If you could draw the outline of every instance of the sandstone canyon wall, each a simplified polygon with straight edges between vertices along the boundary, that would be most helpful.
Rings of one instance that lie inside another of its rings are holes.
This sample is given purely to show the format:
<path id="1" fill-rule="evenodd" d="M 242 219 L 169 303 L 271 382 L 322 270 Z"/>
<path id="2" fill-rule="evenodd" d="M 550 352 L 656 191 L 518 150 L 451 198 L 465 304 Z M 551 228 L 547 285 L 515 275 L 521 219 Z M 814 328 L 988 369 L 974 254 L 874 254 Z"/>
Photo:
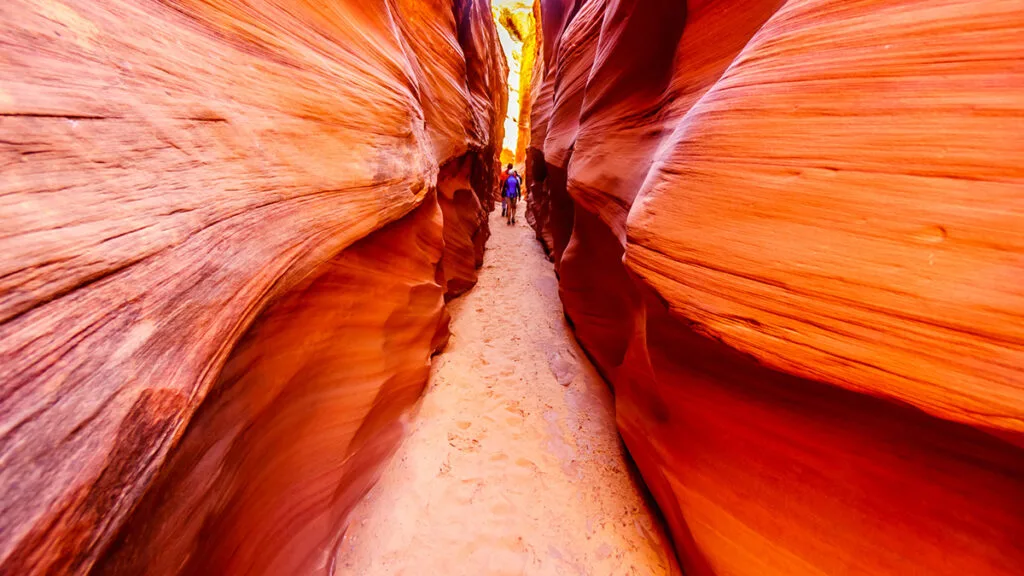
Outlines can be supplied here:
<path id="1" fill-rule="evenodd" d="M 504 114 L 506 69 L 486 0 L 132 0 L 10 0 L 0 3 L 0 205 L 0 574 L 327 574 L 346 516 L 402 433 L 402 414 L 424 389 L 431 354 L 443 347 L 448 332 L 444 300 L 472 286 L 483 251 Z"/>
<path id="2" fill-rule="evenodd" d="M 1024 224 L 1024 14 L 1017 1 L 664 0 L 542 0 L 542 54 L 538 59 L 528 157 L 529 219 L 558 269 L 562 302 L 580 341 L 614 388 L 620 431 L 669 523 L 681 562 L 690 575 L 905 574 L 1019 574 L 1024 560 Z"/>
<path id="3" fill-rule="evenodd" d="M 506 150 L 515 153 L 503 158 L 506 163 L 523 164 L 529 140 L 531 106 L 532 102 L 530 89 L 533 81 L 533 73 L 539 46 L 537 39 L 537 24 L 540 19 L 540 3 L 530 0 L 498 0 L 491 3 L 505 50 L 505 55 L 509 65 L 509 102 L 507 113 L 505 142 Z M 516 129 L 510 131 L 510 124 L 514 124 Z M 507 36 L 501 34 L 503 29 Z"/>

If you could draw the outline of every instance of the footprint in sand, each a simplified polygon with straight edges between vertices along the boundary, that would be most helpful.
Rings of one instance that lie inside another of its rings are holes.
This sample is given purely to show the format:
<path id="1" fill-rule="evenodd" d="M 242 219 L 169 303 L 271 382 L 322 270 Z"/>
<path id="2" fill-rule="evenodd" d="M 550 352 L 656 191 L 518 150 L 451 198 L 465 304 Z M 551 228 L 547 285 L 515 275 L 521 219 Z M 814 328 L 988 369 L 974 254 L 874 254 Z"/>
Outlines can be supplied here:
<path id="1" fill-rule="evenodd" d="M 520 406 L 519 402 L 515 401 L 511 401 L 505 405 L 505 410 L 519 415 L 521 417 L 525 419 L 526 413 Z"/>
<path id="2" fill-rule="evenodd" d="M 449 445 L 457 449 L 462 452 L 478 452 L 480 449 L 480 441 L 474 438 L 466 438 L 453 433 L 448 433 L 447 437 Z"/>
<path id="3" fill-rule="evenodd" d="M 517 466 L 533 470 L 539 473 L 540 469 L 533 461 L 526 458 L 518 458 L 515 462 Z"/>

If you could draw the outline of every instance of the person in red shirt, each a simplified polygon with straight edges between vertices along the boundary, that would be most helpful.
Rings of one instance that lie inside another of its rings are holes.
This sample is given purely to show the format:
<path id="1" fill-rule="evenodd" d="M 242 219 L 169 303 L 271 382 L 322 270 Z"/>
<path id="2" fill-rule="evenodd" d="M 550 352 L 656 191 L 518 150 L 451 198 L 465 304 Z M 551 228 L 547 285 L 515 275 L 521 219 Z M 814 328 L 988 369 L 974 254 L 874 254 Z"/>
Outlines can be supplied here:
<path id="1" fill-rule="evenodd" d="M 507 169 L 503 172 L 500 177 L 499 190 L 501 194 L 502 208 L 502 216 L 505 217 L 507 213 L 507 201 L 505 191 L 506 181 L 513 170 L 513 166 L 511 163 L 507 165 Z"/>

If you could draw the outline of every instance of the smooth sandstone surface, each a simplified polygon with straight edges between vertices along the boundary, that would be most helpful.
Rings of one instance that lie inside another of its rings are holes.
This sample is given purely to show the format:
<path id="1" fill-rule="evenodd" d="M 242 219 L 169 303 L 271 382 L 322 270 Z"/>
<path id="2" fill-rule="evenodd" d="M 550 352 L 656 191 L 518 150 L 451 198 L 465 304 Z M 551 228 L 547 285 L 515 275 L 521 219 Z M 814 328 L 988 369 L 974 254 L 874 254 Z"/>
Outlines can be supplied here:
<path id="1" fill-rule="evenodd" d="M 417 398 L 428 377 L 429 357 L 443 346 L 446 334 L 445 298 L 471 287 L 482 254 L 505 103 L 505 67 L 487 2 L 480 0 L 371 0 L 324 2 L 297 0 L 144 1 L 10 0 L 0 10 L 0 163 L 0 487 L 0 572 L 15 574 L 329 573 L 323 560 L 344 530 L 347 513 L 401 437 L 400 414 Z"/>
<path id="2" fill-rule="evenodd" d="M 528 154 L 529 218 L 558 270 L 562 303 L 584 348 L 614 387 L 619 428 L 668 521 L 681 562 L 688 574 L 1016 574 L 1024 563 L 1024 546 L 1016 536 L 1024 526 L 1024 316 L 1022 251 L 1024 130 L 1024 14 L 1014 2 L 728 1 L 544 0 L 542 4 L 543 45 Z"/>

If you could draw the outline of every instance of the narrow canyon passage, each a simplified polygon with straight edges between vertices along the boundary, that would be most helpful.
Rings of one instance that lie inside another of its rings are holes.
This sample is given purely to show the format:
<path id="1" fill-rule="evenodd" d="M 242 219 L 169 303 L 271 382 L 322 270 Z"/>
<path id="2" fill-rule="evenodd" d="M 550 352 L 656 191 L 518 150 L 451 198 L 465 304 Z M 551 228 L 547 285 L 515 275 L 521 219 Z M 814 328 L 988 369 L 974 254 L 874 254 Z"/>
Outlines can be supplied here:
<path id="1" fill-rule="evenodd" d="M 453 337 L 446 351 L 435 359 L 428 391 L 410 422 L 406 440 L 384 471 L 381 480 L 353 512 L 352 521 L 336 560 L 337 573 L 362 575 L 467 574 L 633 574 L 637 575 L 678 573 L 667 543 L 628 467 L 615 426 L 610 391 L 577 346 L 563 318 L 553 270 L 524 220 L 509 228 L 497 210 L 491 216 L 491 236 L 477 287 L 451 303 Z"/>
<path id="2" fill-rule="evenodd" d="M 0 0 L 0 297 L 0 576 L 678 575 L 695 576 L 1024 576 L 1024 52 L 1024 1 L 999 0 Z M 512 164 L 530 199 L 513 228 L 495 210 L 495 190 Z"/>

